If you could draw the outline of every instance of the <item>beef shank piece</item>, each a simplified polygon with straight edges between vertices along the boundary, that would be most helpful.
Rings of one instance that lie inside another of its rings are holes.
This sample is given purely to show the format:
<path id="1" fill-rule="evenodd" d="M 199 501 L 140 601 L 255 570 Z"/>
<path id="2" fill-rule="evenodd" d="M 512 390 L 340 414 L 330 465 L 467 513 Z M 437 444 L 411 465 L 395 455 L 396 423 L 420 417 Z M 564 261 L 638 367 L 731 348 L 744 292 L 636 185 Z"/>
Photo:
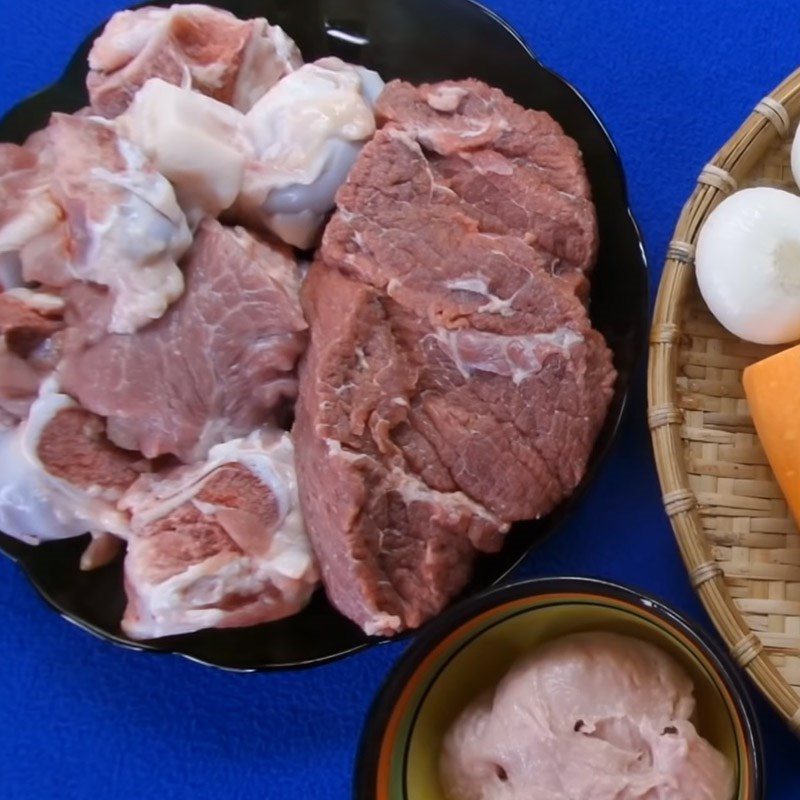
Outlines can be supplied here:
<path id="1" fill-rule="evenodd" d="M 129 602 L 121 626 L 132 638 L 153 638 L 184 633 L 208 627 L 234 627 L 256 625 L 296 613 L 306 605 L 317 584 L 317 571 L 298 505 L 293 448 L 290 436 L 282 431 L 263 429 L 245 438 L 215 446 L 204 463 L 142 477 L 123 498 L 121 506 L 132 513 L 132 529 L 125 562 L 125 582 Z"/>
<path id="2" fill-rule="evenodd" d="M 81 408 L 69 397 L 55 390 L 54 385 L 46 384 L 31 408 L 27 419 L 14 428 L 0 431 L 0 531 L 27 541 L 67 538 L 91 532 L 125 536 L 128 532 L 128 516 L 117 509 L 116 503 L 140 475 L 149 469 L 149 464 L 138 454 L 121 450 L 108 441 L 103 420 Z"/>
<path id="3" fill-rule="evenodd" d="M 178 206 L 173 189 L 135 145 L 118 137 L 108 124 L 87 116 L 55 113 L 46 128 L 32 135 L 23 151 L 0 153 L 0 162 L 15 154 L 16 168 L 0 179 L 0 270 L 0 281 L 8 289 L 32 282 L 61 289 L 78 280 L 108 287 L 114 301 L 108 321 L 109 331 L 130 334 L 161 314 L 183 291 L 183 278 L 177 262 L 192 241 L 184 214 Z"/>
<path id="4" fill-rule="evenodd" d="M 116 13 L 96 40 L 89 55 L 90 72 L 87 81 L 91 104 L 95 112 L 107 117 L 116 117 L 127 108 L 137 91 L 149 78 L 156 77 L 180 86 L 188 79 L 195 90 L 245 111 L 279 79 L 302 64 L 302 58 L 294 42 L 277 26 L 270 26 L 263 17 L 244 21 L 226 11 L 202 5 L 175 5 L 169 8 L 147 7 Z"/>
<path id="5" fill-rule="evenodd" d="M 236 219 L 260 229 L 270 230 L 291 245 L 304 249 L 316 246 L 322 226 L 333 206 L 336 192 L 345 179 L 364 144 L 375 133 L 374 100 L 384 86 L 378 73 L 329 57 L 306 65 L 285 77 L 260 99 L 244 118 L 243 130 L 252 147 L 252 156 L 245 169 L 242 190 L 232 211 Z"/>

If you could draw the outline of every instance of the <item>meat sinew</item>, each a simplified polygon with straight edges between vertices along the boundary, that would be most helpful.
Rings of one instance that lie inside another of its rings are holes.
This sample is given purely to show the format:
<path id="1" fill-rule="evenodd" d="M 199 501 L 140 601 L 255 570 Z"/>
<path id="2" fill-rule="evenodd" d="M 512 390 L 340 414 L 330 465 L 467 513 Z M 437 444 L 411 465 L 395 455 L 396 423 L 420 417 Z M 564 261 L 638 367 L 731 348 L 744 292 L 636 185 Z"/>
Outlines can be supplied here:
<path id="1" fill-rule="evenodd" d="M 545 515 L 575 488 L 581 479 L 610 400 L 615 375 L 608 350 L 577 294 L 595 253 L 594 213 L 576 147 L 547 116 L 521 109 L 495 90 L 470 81 L 420 89 L 432 100 L 421 110 L 416 90 L 408 95 L 406 84 L 390 84 L 377 105 L 396 118 L 367 145 L 337 197 L 337 208 L 301 294 L 312 332 L 310 348 L 302 366 L 295 432 L 302 502 L 309 534 L 320 556 L 323 579 L 333 603 L 370 633 L 388 634 L 417 625 L 438 611 L 467 582 L 474 552 L 497 550 L 511 522 Z M 581 191 L 584 197 L 566 210 L 560 198 L 548 218 L 544 203 L 536 213 L 548 219 L 551 231 L 544 246 L 536 239 L 536 214 L 516 228 L 486 222 L 486 214 L 444 182 L 438 150 L 451 155 L 472 146 L 469 158 L 502 154 L 511 178 L 535 165 L 560 192 Z M 556 246 L 556 229 L 578 218 L 588 231 L 583 252 L 572 259 Z M 522 137 L 501 146 L 512 120 L 522 125 L 528 113 L 536 115 Z"/>
<path id="2" fill-rule="evenodd" d="M 305 606 L 318 582 L 316 568 L 299 509 L 292 442 L 288 434 L 275 430 L 262 430 L 242 439 L 215 446 L 204 464 L 179 468 L 166 475 L 143 476 L 120 504 L 132 512 L 132 530 L 124 568 L 128 605 L 121 626 L 132 638 L 153 638 L 184 633 L 208 627 L 235 627 L 259 624 L 296 613 Z"/>
<path id="3" fill-rule="evenodd" d="M 97 113 L 113 118 L 127 108 L 137 91 L 149 78 L 156 77 L 180 86 L 188 80 L 194 89 L 246 112 L 279 78 L 302 65 L 301 55 L 293 41 L 278 26 L 271 26 L 262 18 L 243 21 L 226 11 L 202 5 L 175 5 L 168 9 L 147 7 L 115 14 L 95 42 L 89 56 L 90 72 L 87 81 L 92 107 Z"/>
<path id="4" fill-rule="evenodd" d="M 87 409 L 108 419 L 108 435 L 117 445 L 144 453 L 149 458 L 171 453 L 187 463 L 203 459 L 212 445 L 246 434 L 267 421 L 297 390 L 295 365 L 306 344 L 306 324 L 298 300 L 299 275 L 293 254 L 286 247 L 261 241 L 240 228 L 227 228 L 208 218 L 199 227 L 193 244 L 182 263 L 186 284 L 185 293 L 162 317 L 133 336 L 104 334 L 103 318 L 109 299 L 91 286 L 73 288 L 68 309 L 69 335 L 59 377 L 64 388 Z"/>
<path id="5" fill-rule="evenodd" d="M 238 217 L 258 228 L 267 228 L 295 247 L 308 248 L 315 244 L 323 221 L 333 207 L 335 194 L 355 161 L 362 147 L 375 131 L 374 100 L 384 85 L 376 72 L 348 64 L 336 58 L 324 58 L 312 64 L 307 64 L 284 78 L 257 102 L 245 117 L 243 130 L 251 143 L 253 155 L 245 171 L 242 191 L 234 210 Z"/>

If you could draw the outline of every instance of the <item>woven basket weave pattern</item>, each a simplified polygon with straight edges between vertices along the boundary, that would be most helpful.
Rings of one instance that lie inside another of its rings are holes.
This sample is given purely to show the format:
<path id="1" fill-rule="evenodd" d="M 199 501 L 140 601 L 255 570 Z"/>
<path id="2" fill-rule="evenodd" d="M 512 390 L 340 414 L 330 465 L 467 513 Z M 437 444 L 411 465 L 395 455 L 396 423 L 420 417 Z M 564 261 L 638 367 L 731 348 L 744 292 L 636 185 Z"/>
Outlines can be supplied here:
<path id="1" fill-rule="evenodd" d="M 743 368 L 773 353 L 776 349 L 745 343 L 728 333 L 714 320 L 700 296 L 694 276 L 693 261 L 697 235 L 709 213 L 729 193 L 748 186 L 775 186 L 797 191 L 790 169 L 790 144 L 800 116 L 800 70 L 762 101 L 735 136 L 700 173 L 697 187 L 683 211 L 667 256 L 652 327 L 648 387 L 650 424 L 664 502 L 693 583 L 734 656 L 783 715 L 800 731 L 800 538 L 754 430 L 742 387 Z"/>

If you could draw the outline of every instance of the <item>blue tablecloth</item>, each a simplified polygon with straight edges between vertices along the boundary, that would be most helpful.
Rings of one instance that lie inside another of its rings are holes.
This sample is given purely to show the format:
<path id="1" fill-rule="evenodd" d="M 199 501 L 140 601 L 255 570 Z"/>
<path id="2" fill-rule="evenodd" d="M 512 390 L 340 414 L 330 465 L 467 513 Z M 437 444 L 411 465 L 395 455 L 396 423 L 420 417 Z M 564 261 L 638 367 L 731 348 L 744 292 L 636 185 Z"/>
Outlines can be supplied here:
<path id="1" fill-rule="evenodd" d="M 373 696 L 404 645 L 384 646 L 317 670 L 253 676 L 225 674 L 172 657 L 157 657 L 122 651 L 67 624 L 45 607 L 12 563 L 0 558 L 0 797 L 7 799 L 148 798 L 182 799 L 347 798 L 360 726 Z M 732 133 L 755 103 L 798 65 L 797 6 L 792 0 L 696 0 L 692 2 L 573 0 L 569 3 L 534 0 L 492 0 L 488 3 L 516 27 L 545 62 L 580 88 L 611 131 L 626 166 L 632 205 L 646 238 L 654 292 L 671 230 L 701 166 Z M 585 501 L 563 530 L 531 556 L 518 576 L 579 574 L 598 575 L 642 587 L 660 595 L 710 629 L 710 623 L 693 595 L 661 504 L 644 417 L 643 363 L 624 428 L 613 454 Z M 0 0 L 0 111 L 54 79 L 85 34 L 122 4 L 117 0 Z M 765 703 L 756 699 L 767 745 L 768 800 L 792 800 L 800 796 L 800 744 Z"/>

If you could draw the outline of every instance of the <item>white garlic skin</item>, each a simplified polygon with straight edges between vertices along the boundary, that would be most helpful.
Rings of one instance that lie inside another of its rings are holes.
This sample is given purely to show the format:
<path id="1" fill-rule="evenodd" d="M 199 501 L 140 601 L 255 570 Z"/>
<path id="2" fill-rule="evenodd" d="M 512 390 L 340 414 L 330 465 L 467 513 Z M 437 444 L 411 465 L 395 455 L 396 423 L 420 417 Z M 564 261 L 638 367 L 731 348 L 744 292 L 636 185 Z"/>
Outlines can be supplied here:
<path id="1" fill-rule="evenodd" d="M 714 316 L 731 333 L 750 342 L 774 345 L 800 340 L 800 197 L 780 189 L 765 187 L 743 189 L 725 199 L 710 215 L 700 231 L 696 252 L 696 276 L 702 296 Z"/>

